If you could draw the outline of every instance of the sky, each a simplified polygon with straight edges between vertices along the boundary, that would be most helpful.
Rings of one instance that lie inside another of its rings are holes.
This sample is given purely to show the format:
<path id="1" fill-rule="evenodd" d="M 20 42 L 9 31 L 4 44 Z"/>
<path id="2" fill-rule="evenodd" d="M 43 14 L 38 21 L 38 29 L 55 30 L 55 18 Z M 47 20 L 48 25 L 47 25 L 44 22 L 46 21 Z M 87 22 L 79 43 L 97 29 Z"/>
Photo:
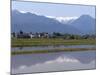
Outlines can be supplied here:
<path id="1" fill-rule="evenodd" d="M 95 18 L 95 6 L 91 6 L 81 5 L 75 5 L 65 4 L 61 4 L 47 3 L 32 2 L 26 2 L 16 1 L 12 1 L 12 10 L 16 10 L 24 12 L 29 12 L 39 15 L 49 16 L 62 17 L 66 17 L 64 16 L 71 17 L 78 17 L 82 15 L 89 15 L 94 18 Z"/>

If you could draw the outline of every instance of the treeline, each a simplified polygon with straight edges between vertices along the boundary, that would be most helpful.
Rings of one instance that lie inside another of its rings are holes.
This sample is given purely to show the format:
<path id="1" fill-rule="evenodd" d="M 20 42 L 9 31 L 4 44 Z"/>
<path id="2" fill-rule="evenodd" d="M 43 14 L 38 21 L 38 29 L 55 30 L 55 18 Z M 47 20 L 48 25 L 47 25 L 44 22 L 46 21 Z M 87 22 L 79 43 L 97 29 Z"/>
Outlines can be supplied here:
<path id="1" fill-rule="evenodd" d="M 17 33 L 14 33 L 16 32 L 11 33 L 12 39 L 13 37 L 18 38 L 56 38 L 69 39 L 95 39 L 96 37 L 96 35 L 94 34 L 87 34 L 83 35 L 73 34 L 63 33 L 55 32 L 51 33 L 43 32 L 37 32 L 33 33 L 33 32 L 26 33 L 22 31 L 21 31 Z"/>
<path id="2" fill-rule="evenodd" d="M 71 34 L 65 33 L 65 34 L 53 32 L 53 36 L 50 38 L 57 38 L 70 39 L 95 39 L 96 37 L 96 35 L 94 34 L 87 34 L 83 35 Z"/>

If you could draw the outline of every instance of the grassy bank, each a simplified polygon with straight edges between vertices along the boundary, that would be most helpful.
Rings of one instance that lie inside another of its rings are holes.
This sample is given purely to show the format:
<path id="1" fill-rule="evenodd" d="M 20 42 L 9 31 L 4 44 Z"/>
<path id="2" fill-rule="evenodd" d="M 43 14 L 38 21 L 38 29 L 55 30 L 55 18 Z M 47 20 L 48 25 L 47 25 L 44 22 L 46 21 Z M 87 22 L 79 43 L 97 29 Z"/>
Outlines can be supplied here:
<path id="1" fill-rule="evenodd" d="M 72 40 L 68 40 L 59 38 L 53 38 L 49 39 L 45 38 L 40 38 L 26 39 L 18 39 L 14 38 L 12 39 L 11 40 L 11 46 L 13 47 L 17 47 L 30 46 L 42 46 L 55 45 L 85 45 L 83 44 L 88 45 L 88 44 L 91 45 L 95 45 L 96 44 L 96 40 L 94 39 L 84 39 L 74 40 L 76 39 Z"/>
<path id="2" fill-rule="evenodd" d="M 70 51 L 68 52 L 73 51 L 83 51 L 92 50 L 96 50 L 96 48 L 64 48 L 62 49 L 56 49 L 52 50 L 54 49 L 50 50 L 37 50 L 27 51 L 29 50 L 25 51 L 12 51 L 11 54 L 13 55 L 26 54 L 33 54 L 36 53 L 34 54 L 39 53 L 48 53 L 61 52 L 65 52 Z"/>

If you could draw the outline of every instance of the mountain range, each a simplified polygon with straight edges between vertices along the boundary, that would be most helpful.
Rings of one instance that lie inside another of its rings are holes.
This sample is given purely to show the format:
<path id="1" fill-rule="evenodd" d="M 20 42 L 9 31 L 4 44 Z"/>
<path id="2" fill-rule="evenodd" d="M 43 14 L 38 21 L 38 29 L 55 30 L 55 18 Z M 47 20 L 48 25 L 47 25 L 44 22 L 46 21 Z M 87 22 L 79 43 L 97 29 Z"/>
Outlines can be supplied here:
<path id="1" fill-rule="evenodd" d="M 19 32 L 21 30 L 25 32 L 49 32 L 47 33 L 56 32 L 64 33 L 77 34 L 91 34 L 89 33 L 94 34 L 96 33 L 95 28 L 96 26 L 95 19 L 88 15 L 83 15 L 78 18 L 74 18 L 73 20 L 73 18 L 68 20 L 68 18 L 61 18 L 61 17 L 57 19 L 58 18 L 55 18 L 39 15 L 32 13 L 28 12 L 24 13 L 21 12 L 16 10 L 12 10 L 11 19 L 11 32 Z"/>

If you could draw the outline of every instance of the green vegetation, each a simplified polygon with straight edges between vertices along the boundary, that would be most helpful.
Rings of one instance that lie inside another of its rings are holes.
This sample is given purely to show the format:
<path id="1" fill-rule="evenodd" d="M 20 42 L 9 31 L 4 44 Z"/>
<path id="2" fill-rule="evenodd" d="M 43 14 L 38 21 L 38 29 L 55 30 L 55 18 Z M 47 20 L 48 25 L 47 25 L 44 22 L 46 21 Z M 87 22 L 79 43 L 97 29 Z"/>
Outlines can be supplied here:
<path id="1" fill-rule="evenodd" d="M 22 47 L 27 46 L 25 47 L 30 46 L 42 46 L 55 45 L 85 45 L 83 44 L 88 45 L 95 45 L 96 44 L 96 40 L 94 39 L 69 39 L 55 38 L 31 38 L 33 39 L 27 38 L 28 39 L 22 38 L 12 38 L 11 41 L 11 46 L 14 47 Z"/>
<path id="2" fill-rule="evenodd" d="M 62 52 L 66 51 L 64 52 L 71 51 L 83 51 L 92 50 L 96 50 L 96 48 L 64 48 L 62 49 L 56 49 L 52 50 L 54 49 L 50 50 L 37 50 L 27 51 L 29 50 L 25 51 L 12 51 L 11 54 L 13 55 L 26 54 L 33 54 L 36 53 L 34 54 L 39 53 L 49 53 L 58 52 Z"/>

